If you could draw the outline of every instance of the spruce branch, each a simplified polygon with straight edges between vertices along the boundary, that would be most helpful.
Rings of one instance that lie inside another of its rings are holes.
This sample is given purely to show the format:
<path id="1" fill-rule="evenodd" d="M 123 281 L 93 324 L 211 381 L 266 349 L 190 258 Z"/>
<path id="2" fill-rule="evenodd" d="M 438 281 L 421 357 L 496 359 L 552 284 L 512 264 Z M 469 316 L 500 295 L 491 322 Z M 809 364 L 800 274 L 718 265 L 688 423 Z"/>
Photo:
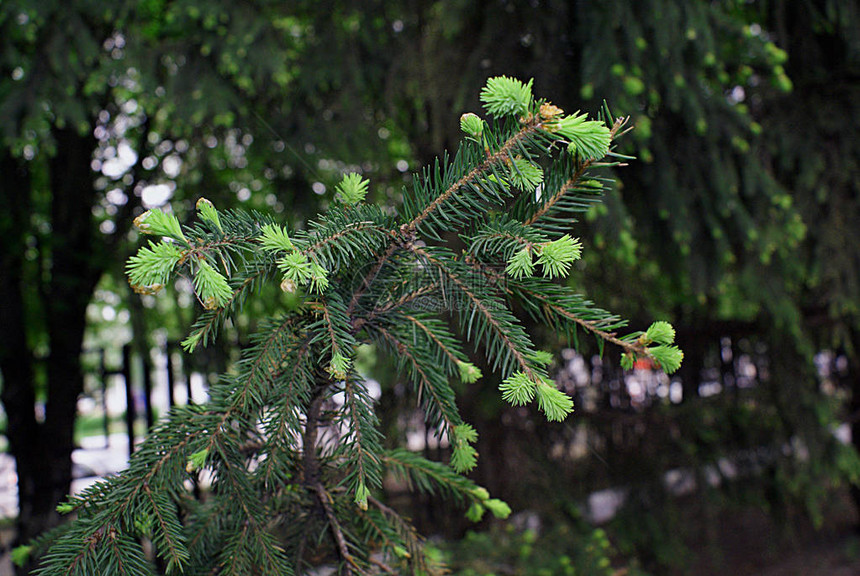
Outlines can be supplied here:
<path id="1" fill-rule="evenodd" d="M 460 424 L 451 430 L 449 436 L 452 445 L 451 466 L 454 470 L 460 473 L 464 473 L 474 469 L 477 464 L 477 460 L 478 454 L 473 445 L 477 440 L 478 434 L 470 424 Z"/>
<path id="2" fill-rule="evenodd" d="M 509 115 L 526 116 L 533 104 L 532 87 L 533 80 L 524 83 L 517 79 L 504 76 L 489 78 L 485 87 L 481 90 L 480 99 L 489 113 L 495 116 L 504 116 Z"/>
<path id="3" fill-rule="evenodd" d="M 340 183 L 336 186 L 336 190 L 342 202 L 346 204 L 356 204 L 363 201 L 368 191 L 369 181 L 362 178 L 358 173 L 351 173 L 344 176 Z"/>
<path id="4" fill-rule="evenodd" d="M 382 305 L 378 305 L 365 315 L 357 317 L 353 324 L 357 331 L 364 323 L 369 322 L 378 317 L 383 316 L 389 313 L 408 306 L 417 300 L 427 297 L 437 292 L 439 288 L 436 283 L 431 283 L 414 290 L 405 293 L 395 300 L 386 300 Z"/>
<path id="5" fill-rule="evenodd" d="M 538 402 L 539 409 L 544 413 L 549 421 L 563 421 L 573 410 L 573 401 L 569 396 L 557 388 L 555 382 L 547 378 L 542 378 L 540 382 L 535 388 L 535 392 Z"/>
<path id="6" fill-rule="evenodd" d="M 175 512 L 169 511 L 166 515 L 163 510 L 172 504 L 162 495 L 155 495 L 147 483 L 143 487 L 143 493 L 149 505 L 152 516 L 155 520 L 154 541 L 162 557 L 166 556 L 168 563 L 167 570 L 169 574 L 175 569 L 181 572 L 189 560 L 189 556 L 186 545 L 182 542 L 181 527 L 176 519 Z"/>
<path id="7" fill-rule="evenodd" d="M 540 245 L 538 252 L 538 259 L 537 264 L 542 265 L 544 276 L 550 278 L 561 277 L 566 276 L 569 268 L 573 261 L 578 260 L 581 256 L 581 243 L 566 234 L 559 239 Z"/>
<path id="8" fill-rule="evenodd" d="M 450 263 L 445 263 L 436 258 L 425 249 L 413 247 L 413 252 L 427 262 L 433 265 L 437 272 L 461 294 L 465 297 L 471 311 L 466 328 L 467 338 L 471 336 L 473 323 L 476 317 L 487 323 L 475 331 L 479 341 L 483 337 L 484 343 L 498 342 L 504 352 L 492 354 L 494 369 L 501 364 L 505 371 L 511 370 L 511 363 L 505 359 L 512 359 L 514 364 L 527 374 L 533 375 L 533 370 L 523 351 L 532 349 L 530 339 L 511 314 L 500 304 L 490 309 L 488 304 L 493 301 L 476 294 L 471 286 L 451 269 Z M 493 346 L 490 344 L 488 352 L 493 352 Z"/>
<path id="9" fill-rule="evenodd" d="M 262 332 L 255 336 L 252 347 L 246 350 L 239 361 L 238 367 L 242 376 L 238 386 L 229 386 L 229 406 L 241 413 L 248 413 L 262 404 L 264 400 L 262 392 L 272 390 L 277 383 L 277 377 L 282 374 L 286 366 L 285 362 L 297 350 L 304 346 L 304 341 L 295 329 L 302 324 L 305 317 L 286 315 L 279 319 L 266 323 Z"/>
<path id="10" fill-rule="evenodd" d="M 295 248 L 285 228 L 276 224 L 266 224 L 261 227 L 261 232 L 259 240 L 264 250 L 275 253 L 292 251 Z"/>
<path id="11" fill-rule="evenodd" d="M 480 142 L 484 129 L 483 121 L 480 117 L 473 113 L 464 113 L 460 119 L 460 127 L 463 132 L 479 142 Z"/>
<path id="12" fill-rule="evenodd" d="M 427 320 L 419 320 L 416 316 L 409 314 L 401 314 L 403 318 L 423 332 L 433 343 L 445 358 L 449 360 L 451 366 L 457 366 L 465 361 L 465 357 L 460 351 L 453 348 L 453 340 L 449 337 L 443 341 L 444 336 L 438 335 L 431 329 Z M 439 330 L 438 326 L 435 330 Z"/>
<path id="13" fill-rule="evenodd" d="M 372 507 L 369 511 L 359 511 L 359 515 L 366 527 L 365 531 L 374 541 L 378 542 L 385 555 L 395 561 L 414 560 L 417 568 L 426 570 L 427 566 L 420 551 L 421 541 L 414 528 L 392 509 L 375 498 L 370 497 L 369 502 Z M 369 561 L 387 574 L 400 574 L 402 573 L 383 561 L 370 556 Z"/>
<path id="14" fill-rule="evenodd" d="M 188 241 L 183 232 L 180 224 L 177 218 L 174 214 L 165 212 L 156 208 L 147 211 L 135 218 L 134 224 L 142 233 L 167 237 L 187 245 Z"/>
<path id="15" fill-rule="evenodd" d="M 174 269 L 185 256 L 185 252 L 172 242 L 150 242 L 148 248 L 142 248 L 133 256 L 129 260 L 126 268 L 130 283 L 133 288 L 146 287 L 157 289 L 164 286 L 169 280 L 170 276 Z"/>
<path id="16" fill-rule="evenodd" d="M 269 268 L 261 266 L 249 272 L 245 278 L 233 286 L 231 296 L 221 307 L 204 312 L 193 325 L 189 334 L 181 343 L 184 350 L 189 353 L 193 352 L 200 343 L 205 347 L 217 334 L 219 329 L 229 317 L 237 311 L 238 306 L 270 272 Z"/>
<path id="17" fill-rule="evenodd" d="M 389 330 L 377 325 L 372 327 L 372 332 L 381 335 L 381 343 L 385 344 L 395 350 L 400 357 L 400 361 L 408 369 L 417 388 L 418 403 L 424 406 L 428 421 L 432 424 L 437 422 L 441 423 L 444 433 L 453 430 L 455 426 L 461 423 L 461 417 L 454 403 L 453 392 L 447 382 L 434 370 L 431 362 L 424 361 L 416 355 L 415 350 L 411 349 L 404 339 L 399 338 Z"/>
<path id="18" fill-rule="evenodd" d="M 620 339 L 615 332 L 607 331 L 606 326 L 616 322 L 615 317 L 608 316 L 595 320 L 584 319 L 574 311 L 564 306 L 559 298 L 538 288 L 540 286 L 533 283 L 529 285 L 521 282 L 510 282 L 507 287 L 513 292 L 522 295 L 521 301 L 528 301 L 532 309 L 540 312 L 543 321 L 558 326 L 558 320 L 569 321 L 591 333 L 603 340 L 614 344 L 625 350 L 640 354 L 645 350 L 640 344 Z M 585 302 L 575 299 L 576 305 L 585 306 Z"/>
<path id="19" fill-rule="evenodd" d="M 378 429 L 379 423 L 373 408 L 373 402 L 364 384 L 353 375 L 349 375 L 343 382 L 341 388 L 344 398 L 343 413 L 334 420 L 347 430 L 339 451 L 348 471 L 344 477 L 343 482 L 354 496 L 353 501 L 360 509 L 366 509 L 371 488 L 379 489 L 382 485 L 382 478 L 378 453 L 381 447 L 382 435 Z"/>
<path id="20" fill-rule="evenodd" d="M 599 160 L 608 154 L 612 136 L 610 129 L 602 121 L 587 120 L 587 115 L 577 113 L 547 123 L 546 129 L 550 132 L 560 135 L 569 141 L 568 150 L 571 154 L 588 160 L 592 159 Z"/>
<path id="21" fill-rule="evenodd" d="M 194 275 L 194 286 L 197 294 L 204 308 L 208 310 L 222 307 L 230 301 L 233 296 L 233 292 L 226 278 L 211 266 L 206 260 L 201 258 L 197 262 L 196 271 Z"/>
<path id="22" fill-rule="evenodd" d="M 425 220 L 439 210 L 440 206 L 447 201 L 460 190 L 474 184 L 492 168 L 508 161 L 512 152 L 520 143 L 533 135 L 542 126 L 538 120 L 532 120 L 524 125 L 520 130 L 511 137 L 495 152 L 487 157 L 482 163 L 471 170 L 465 175 L 450 186 L 437 197 L 418 215 L 400 228 L 401 234 L 405 237 L 414 234 Z"/>
<path id="23" fill-rule="evenodd" d="M 537 187 L 542 183 L 544 174 L 540 167 L 528 160 L 519 157 L 513 159 L 510 163 L 510 179 L 513 186 L 525 192 L 534 192 Z"/>
<path id="24" fill-rule="evenodd" d="M 565 195 L 576 187 L 579 181 L 588 168 L 592 163 L 591 159 L 580 164 L 573 176 L 566 181 L 561 187 L 530 216 L 524 222 L 525 226 L 534 224 L 550 211 Z"/>
<path id="25" fill-rule="evenodd" d="M 304 246 L 302 250 L 309 258 L 321 260 L 335 268 L 354 259 L 356 253 L 372 254 L 374 248 L 391 239 L 392 233 L 383 222 L 369 220 L 354 222 L 339 216 L 330 220 L 326 220 L 311 226 L 313 231 L 306 239 L 302 239 Z M 387 219 L 380 213 L 376 212 L 372 214 L 383 221 Z"/>
<path id="26" fill-rule="evenodd" d="M 42 575 L 111 573 L 150 574 L 138 537 L 146 536 L 171 573 L 290 575 L 334 553 L 343 574 L 436 573 L 412 524 L 374 497 L 383 489 L 383 474 L 389 473 L 415 491 L 446 498 L 465 506 L 467 518 L 506 517 L 511 508 L 462 475 L 477 464 L 477 431 L 460 417 L 453 383 L 474 384 L 482 372 L 468 361 L 463 346 L 468 343 L 502 379 L 501 396 L 515 406 L 533 402 L 549 421 L 562 421 L 573 409 L 572 400 L 547 376 L 553 355 L 535 349 L 521 312 L 576 343 L 579 330 L 621 347 L 625 368 L 646 357 L 670 373 L 683 359 L 670 324 L 656 321 L 645 331 L 619 335 L 624 322 L 557 282 L 580 255 L 582 245 L 570 235 L 571 216 L 598 199 L 602 185 L 591 169 L 621 165 L 611 143 L 622 133 L 623 118 L 608 127 L 533 97 L 532 84 L 505 77 L 489 80 L 480 97 L 493 121 L 465 113 L 460 123 L 466 137 L 454 157 L 444 156 L 414 178 L 398 218 L 364 201 L 370 183 L 357 174 L 345 174 L 327 211 L 291 232 L 268 216 L 246 211 L 219 211 L 205 198 L 197 201 L 198 223 L 184 228 L 170 212 L 153 211 L 138 220 L 143 231 L 168 237 L 140 249 L 127 265 L 130 282 L 149 292 L 181 273 L 191 277 L 204 310 L 182 345 L 189 351 L 212 340 L 264 283 L 280 284 L 299 304 L 255 323 L 255 330 L 230 371 L 210 386 L 207 407 L 175 408 L 150 433 L 121 475 L 100 481 L 61 507 L 79 518 L 67 529 L 54 532 Z M 360 346 L 368 344 L 393 359 L 411 388 L 427 424 L 452 447 L 449 463 L 432 462 L 404 449 L 385 451 L 373 396 L 355 366 Z M 203 470 L 212 479 L 205 498 L 196 501 L 185 484 Z M 456 253 L 441 239 L 459 233 L 465 250 Z"/>
<path id="27" fill-rule="evenodd" d="M 605 165 L 599 162 L 603 156 L 609 153 L 611 143 L 624 134 L 628 130 L 622 130 L 628 121 L 629 117 L 620 117 L 614 121 L 612 127 L 608 130 L 609 140 L 606 153 L 598 157 L 591 157 L 576 162 L 575 172 L 557 189 L 553 195 L 543 202 L 540 207 L 524 220 L 524 224 L 533 225 L 550 213 L 567 195 L 581 187 L 581 180 L 590 168 Z"/>
<path id="28" fill-rule="evenodd" d="M 504 215 L 497 215 L 481 227 L 468 238 L 469 242 L 468 253 L 474 256 L 490 259 L 499 255 L 506 260 L 510 260 L 513 254 L 524 249 L 531 252 L 534 247 L 549 241 L 549 237 L 536 228 Z"/>
<path id="29" fill-rule="evenodd" d="M 531 246 L 525 246 L 511 257 L 507 262 L 506 273 L 518 280 L 524 277 L 531 277 L 534 273 L 535 266 L 532 254 Z"/>
<path id="30" fill-rule="evenodd" d="M 274 427 L 270 418 L 267 423 L 267 430 L 270 436 L 270 443 L 276 446 L 290 446 L 292 438 L 291 432 L 300 428 L 299 418 L 294 407 L 306 405 L 310 400 L 310 394 L 312 387 L 314 363 L 311 356 L 313 349 L 310 344 L 310 338 L 305 338 L 296 351 L 290 369 L 284 371 L 283 378 L 278 380 L 285 383 L 276 390 L 281 399 L 274 405 L 278 408 Z"/>
<path id="31" fill-rule="evenodd" d="M 410 488 L 429 495 L 441 495 L 461 504 L 479 503 L 488 498 L 489 494 L 486 490 L 453 469 L 441 463 L 429 460 L 416 453 L 403 449 L 394 449 L 384 453 L 381 460 L 393 474 L 400 480 L 406 483 Z"/>

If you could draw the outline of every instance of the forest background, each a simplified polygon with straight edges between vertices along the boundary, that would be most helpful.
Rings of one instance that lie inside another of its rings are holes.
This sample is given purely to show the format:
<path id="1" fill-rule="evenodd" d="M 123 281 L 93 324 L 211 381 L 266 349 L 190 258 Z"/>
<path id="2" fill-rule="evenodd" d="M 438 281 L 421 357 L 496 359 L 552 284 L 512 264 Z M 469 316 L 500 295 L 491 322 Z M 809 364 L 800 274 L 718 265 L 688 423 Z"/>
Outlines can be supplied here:
<path id="1" fill-rule="evenodd" d="M 427 164 L 458 140 L 458 115 L 478 108 L 477 93 L 489 75 L 533 78 L 540 92 L 566 108 L 597 112 L 604 100 L 635 126 L 619 150 L 638 158 L 621 171 L 604 204 L 588 213 L 578 228 L 590 247 L 572 280 L 591 298 L 639 326 L 663 316 L 675 324 L 686 362 L 663 394 L 632 398 L 610 349 L 605 363 L 582 341 L 588 374 L 602 373 L 594 402 L 576 396 L 578 411 L 566 426 L 538 423 L 526 412 L 501 406 L 494 386 L 468 392 L 462 406 L 480 432 L 478 480 L 517 509 L 534 511 L 546 521 L 580 525 L 577 503 L 598 489 L 626 486 L 626 505 L 607 529 L 618 551 L 649 569 L 683 569 L 688 533 L 709 535 L 723 510 L 764 509 L 783 528 L 805 520 L 823 527 L 834 498 L 860 477 L 856 450 L 837 441 L 833 431 L 845 424 L 860 438 L 860 253 L 860 167 L 860 11 L 854 2 L 831 0 L 536 2 L 210 2 L 153 0 L 114 2 L 2 1 L 0 8 L 0 367 L 9 452 L 16 458 L 20 504 L 18 531 L 24 541 L 59 521 L 55 508 L 69 490 L 77 399 L 84 389 L 83 348 L 115 334 L 99 314 L 106 304 L 121 312 L 139 349 L 182 338 L 194 317 L 192 297 L 184 307 L 131 294 L 123 278 L 123 264 L 139 243 L 131 221 L 146 208 L 169 202 L 182 217 L 202 195 L 219 205 L 265 209 L 295 225 L 326 204 L 344 171 L 357 169 L 374 180 L 376 198 L 396 206 L 409 172 Z M 679 500 L 665 491 L 664 474 L 676 469 L 693 470 L 702 499 Z M 395 382 L 376 375 L 392 396 L 382 417 L 396 437 L 408 407 L 396 404 Z M 416 519 L 425 532 L 441 531 L 444 523 L 424 502 L 414 502 Z M 744 481 L 732 481 L 718 464 L 743 457 Z M 225 366 L 236 352 L 227 347 L 198 362 Z M 587 457 L 569 458 L 578 437 Z M 717 484 L 706 480 L 714 470 L 726 477 Z M 672 402 L 671 384 L 683 387 Z"/>

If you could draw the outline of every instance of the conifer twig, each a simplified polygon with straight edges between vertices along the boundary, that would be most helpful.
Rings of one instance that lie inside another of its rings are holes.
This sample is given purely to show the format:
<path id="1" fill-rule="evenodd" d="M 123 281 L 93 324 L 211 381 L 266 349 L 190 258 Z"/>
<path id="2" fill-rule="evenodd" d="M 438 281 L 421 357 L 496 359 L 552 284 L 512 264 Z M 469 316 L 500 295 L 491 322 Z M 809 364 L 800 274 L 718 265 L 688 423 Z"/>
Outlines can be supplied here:
<path id="1" fill-rule="evenodd" d="M 580 164 L 575 173 L 560 187 L 558 191 L 537 210 L 534 214 L 524 221 L 524 225 L 532 225 L 551 209 L 564 195 L 574 187 L 589 167 L 596 164 L 597 159 L 590 158 Z M 610 143 L 618 137 L 628 132 L 632 127 L 619 133 L 619 131 L 628 121 L 630 117 L 618 117 L 610 130 Z"/>
<path id="2" fill-rule="evenodd" d="M 331 497 L 322 484 L 318 482 L 314 486 L 319 501 L 324 511 L 340 556 L 344 562 L 345 576 L 352 576 L 354 567 L 359 574 L 366 574 L 357 564 L 352 556 L 349 552 L 345 537 L 333 509 L 331 505 Z"/>
<path id="3" fill-rule="evenodd" d="M 292 574 L 335 563 L 340 576 L 434 573 L 436 566 L 413 523 L 381 502 L 387 470 L 412 491 L 447 498 L 470 506 L 470 519 L 488 511 L 503 519 L 511 509 L 463 475 L 477 464 L 477 432 L 460 414 L 452 378 L 471 385 L 482 372 L 468 361 L 463 346 L 471 343 L 505 379 L 499 387 L 504 399 L 516 406 L 534 402 L 550 421 L 562 421 L 572 410 L 572 400 L 548 378 L 549 354 L 538 351 L 520 312 L 576 341 L 580 328 L 624 349 L 621 366 L 633 367 L 638 356 L 648 356 L 668 372 L 678 369 L 684 354 L 673 344 L 676 332 L 668 322 L 654 322 L 645 333 L 615 334 L 625 323 L 555 280 L 566 275 L 582 246 L 562 230 L 563 218 L 554 215 L 577 211 L 592 201 L 584 179 L 601 164 L 599 157 L 629 158 L 608 149 L 626 121 L 618 118 L 612 128 L 532 98 L 531 82 L 502 77 L 489 80 L 480 97 L 493 121 L 468 113 L 461 116 L 461 127 L 472 142 L 427 169 L 404 194 L 405 215 L 398 219 L 380 207 L 364 203 L 369 183 L 358 174 L 346 174 L 328 211 L 289 238 L 286 228 L 257 213 L 218 210 L 205 198 L 196 205 L 203 226 L 183 227 L 173 214 L 156 209 L 137 220 L 141 231 L 168 239 L 141 249 L 128 263 L 131 285 L 153 291 L 179 276 L 190 273 L 195 295 L 208 311 L 199 316 L 182 347 L 188 351 L 212 341 L 256 288 L 282 272 L 280 287 L 291 299 L 260 323 L 230 372 L 211 384 L 208 408 L 177 408 L 152 430 L 124 473 L 99 483 L 57 510 L 78 515 L 66 532 L 53 531 L 40 575 L 51 576 L 104 573 L 144 576 L 152 572 L 139 535 L 148 531 L 159 563 L 194 574 Z M 386 450 L 377 406 L 361 371 L 363 345 L 372 345 L 395 361 L 431 432 L 449 439 L 452 453 L 448 463 L 431 461 L 402 447 Z M 185 485 L 202 469 L 212 473 L 212 488 L 197 505 Z M 467 249 L 459 253 L 444 242 L 458 232 Z M 547 184 L 542 202 L 532 200 L 539 184 Z M 553 240 L 547 229 L 564 236 Z"/>
<path id="4" fill-rule="evenodd" d="M 435 292 L 438 290 L 438 286 L 435 282 L 403 295 L 397 301 L 388 301 L 383 305 L 372 310 L 366 317 L 359 319 L 365 322 L 369 321 L 378 316 L 386 313 L 410 303 L 422 297 Z"/>
<path id="5" fill-rule="evenodd" d="M 485 303 L 471 291 L 467 285 L 458 277 L 450 272 L 447 267 L 421 248 L 413 247 L 413 251 L 416 255 L 424 257 L 431 262 L 455 284 L 460 288 L 463 292 L 472 302 L 476 309 L 487 321 L 489 325 L 493 328 L 516 361 L 522 371 L 530 377 L 535 378 L 537 377 L 522 352 L 511 340 L 508 334 L 499 324 L 498 320 L 487 307 Z"/>
<path id="6" fill-rule="evenodd" d="M 438 396 L 429 376 L 420 362 L 410 350 L 409 347 L 389 331 L 380 326 L 374 326 L 375 330 L 379 332 L 403 357 L 409 360 L 421 381 L 418 384 L 418 401 L 420 404 L 425 388 L 435 402 L 440 407 L 445 405 L 444 400 Z M 451 419 L 450 416 L 440 409 L 440 416 L 444 423 L 448 431 L 453 430 L 458 422 Z"/>
<path id="7" fill-rule="evenodd" d="M 456 356 L 427 326 L 414 316 L 409 314 L 405 314 L 402 316 L 411 322 L 425 333 L 439 348 L 455 365 L 459 360 Z"/>
<path id="8" fill-rule="evenodd" d="M 594 161 L 590 159 L 582 163 L 577 169 L 573 176 L 569 179 L 560 187 L 558 191 L 527 219 L 523 223 L 528 226 L 533 224 L 549 211 L 563 196 L 575 186 L 587 169 Z"/>
<path id="9" fill-rule="evenodd" d="M 547 310 L 552 310 L 553 313 L 575 323 L 587 331 L 605 341 L 616 345 L 627 351 L 640 355 L 650 356 L 646 347 L 637 341 L 632 342 L 623 340 L 617 337 L 616 333 L 603 330 L 593 321 L 586 320 L 567 310 L 536 292 L 526 289 L 523 285 L 519 288 L 529 293 L 529 295 L 540 301 L 542 307 Z"/>
<path id="10" fill-rule="evenodd" d="M 453 184 L 436 198 L 417 216 L 411 221 L 401 227 L 401 232 L 405 237 L 413 234 L 424 220 L 444 202 L 465 185 L 485 172 L 493 165 L 504 160 L 508 157 L 511 150 L 518 142 L 535 132 L 541 127 L 541 123 L 533 120 L 528 124 L 506 141 L 499 150 L 486 158 L 483 162 Z"/>
<path id="11" fill-rule="evenodd" d="M 379 258 L 374 266 L 363 279 L 362 284 L 354 293 L 347 308 L 347 315 L 351 320 L 353 311 L 358 301 L 364 294 L 370 286 L 386 262 L 394 253 L 399 245 L 395 242 L 391 242 L 385 252 Z"/>

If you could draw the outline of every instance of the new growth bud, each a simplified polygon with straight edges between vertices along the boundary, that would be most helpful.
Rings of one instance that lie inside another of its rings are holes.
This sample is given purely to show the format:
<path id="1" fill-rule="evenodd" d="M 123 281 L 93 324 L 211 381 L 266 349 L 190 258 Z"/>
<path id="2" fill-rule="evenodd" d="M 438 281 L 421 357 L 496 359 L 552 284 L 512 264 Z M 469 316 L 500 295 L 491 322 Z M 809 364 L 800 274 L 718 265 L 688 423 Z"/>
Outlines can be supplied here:
<path id="1" fill-rule="evenodd" d="M 200 219 L 211 224 L 223 235 L 223 230 L 218 213 L 212 202 L 205 198 L 202 197 L 197 201 L 196 206 Z"/>
<path id="2" fill-rule="evenodd" d="M 479 141 L 483 132 L 483 122 L 480 117 L 473 113 L 464 113 L 460 119 L 460 127 L 463 132 Z"/>

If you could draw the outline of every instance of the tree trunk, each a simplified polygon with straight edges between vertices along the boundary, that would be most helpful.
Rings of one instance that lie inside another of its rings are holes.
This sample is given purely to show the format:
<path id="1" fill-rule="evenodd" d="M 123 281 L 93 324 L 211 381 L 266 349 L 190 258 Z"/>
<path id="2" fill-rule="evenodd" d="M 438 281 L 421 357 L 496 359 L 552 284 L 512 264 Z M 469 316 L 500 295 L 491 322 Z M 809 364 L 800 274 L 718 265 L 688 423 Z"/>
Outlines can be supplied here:
<path id="1" fill-rule="evenodd" d="M 39 450 L 40 429 L 35 414 L 35 373 L 33 356 L 29 348 L 25 296 L 25 255 L 28 237 L 31 200 L 29 170 L 25 164 L 3 153 L 0 157 L 0 218 L 0 271 L 0 370 L 3 382 L 2 399 L 8 420 L 6 433 L 10 452 L 16 459 L 19 478 L 31 479 L 39 476 L 40 472 L 33 470 L 33 463 L 42 459 Z M 20 518 L 32 516 L 31 508 L 37 500 L 28 496 L 31 483 L 19 480 Z M 27 525 L 20 525 L 19 530 L 26 531 Z"/>
<path id="2" fill-rule="evenodd" d="M 4 242 L 0 255 L 3 273 L 0 277 L 0 368 L 3 374 L 2 400 L 9 418 L 7 433 L 11 453 L 16 459 L 19 493 L 18 542 L 23 543 L 59 522 L 56 506 L 68 495 L 72 477 L 71 458 L 77 399 L 83 388 L 81 357 L 87 309 L 93 290 L 105 267 L 104 252 L 92 214 L 95 192 L 90 164 L 95 142 L 91 136 L 82 136 L 71 130 L 55 130 L 57 154 L 48 161 L 51 208 L 50 235 L 37 248 L 42 251 L 38 262 L 50 263 L 45 287 L 36 289 L 34 277 L 45 272 L 40 269 L 28 275 L 25 247 L 28 237 L 32 236 L 30 203 L 36 192 L 28 171 L 28 164 L 8 156 L 1 157 L 3 178 L 0 184 L 0 208 L 4 214 L 0 226 Z M 33 355 L 29 348 L 33 326 L 28 326 L 26 292 L 39 302 L 49 349 L 45 363 L 46 401 L 43 421 L 36 418 L 36 372 Z"/>

